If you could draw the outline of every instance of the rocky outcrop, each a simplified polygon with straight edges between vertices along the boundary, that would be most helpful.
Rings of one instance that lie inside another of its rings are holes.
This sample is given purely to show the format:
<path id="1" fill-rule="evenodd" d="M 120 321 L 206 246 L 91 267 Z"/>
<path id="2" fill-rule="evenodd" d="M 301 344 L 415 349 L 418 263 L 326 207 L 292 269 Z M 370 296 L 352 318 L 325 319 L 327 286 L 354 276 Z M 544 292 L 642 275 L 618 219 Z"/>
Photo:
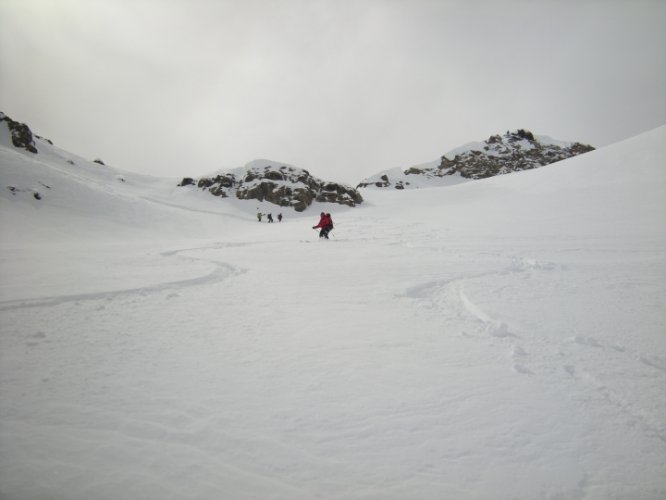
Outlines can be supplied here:
<path id="1" fill-rule="evenodd" d="M 410 183 L 403 180 L 397 180 L 389 178 L 389 174 L 383 173 L 379 175 L 379 180 L 377 180 L 373 183 L 375 187 L 387 187 L 392 186 L 396 189 L 401 190 L 410 185 Z M 361 183 L 358 187 L 367 187 L 370 183 Z"/>
<path id="2" fill-rule="evenodd" d="M 189 185 L 194 185 L 196 184 L 193 178 L 186 177 L 177 185 L 180 187 L 181 187 Z"/>
<path id="3" fill-rule="evenodd" d="M 308 208 L 313 202 L 334 203 L 353 207 L 363 202 L 362 195 L 355 189 L 347 185 L 323 181 L 313 176 L 307 170 L 259 159 L 243 168 L 211 177 L 203 177 L 198 179 L 184 178 L 178 186 L 196 185 L 200 189 L 208 190 L 211 194 L 221 197 L 235 197 L 239 199 L 265 201 L 281 207 L 291 207 L 296 211 L 301 212 Z"/>
<path id="4" fill-rule="evenodd" d="M 573 143 L 558 142 L 546 137 L 538 138 L 530 132 L 522 129 L 512 133 L 508 132 L 503 136 L 495 135 L 486 140 L 480 149 L 473 149 L 455 154 L 452 158 L 443 155 L 439 169 L 444 172 L 458 173 L 463 177 L 471 179 L 478 179 L 541 167 L 584 153 L 594 150 L 592 146 L 582 144 L 577 142 Z"/>
<path id="5" fill-rule="evenodd" d="M 32 153 L 36 154 L 38 153 L 33 136 L 32 132 L 26 124 L 20 123 L 15 121 L 0 111 L 0 123 L 5 123 L 9 130 L 11 135 L 12 144 L 17 148 L 24 149 Z"/>
<path id="6" fill-rule="evenodd" d="M 440 163 L 410 168 L 404 171 L 396 172 L 392 175 L 382 174 L 367 179 L 358 184 L 358 188 L 370 187 L 403 189 L 407 187 L 422 187 L 426 185 L 442 185 L 447 183 L 447 177 L 469 180 L 480 179 L 540 167 L 594 150 L 592 146 L 579 143 L 557 141 L 545 136 L 536 136 L 527 130 L 521 129 L 514 132 L 507 132 L 503 136 L 495 135 L 480 143 L 474 143 L 458 148 L 442 156 Z"/>

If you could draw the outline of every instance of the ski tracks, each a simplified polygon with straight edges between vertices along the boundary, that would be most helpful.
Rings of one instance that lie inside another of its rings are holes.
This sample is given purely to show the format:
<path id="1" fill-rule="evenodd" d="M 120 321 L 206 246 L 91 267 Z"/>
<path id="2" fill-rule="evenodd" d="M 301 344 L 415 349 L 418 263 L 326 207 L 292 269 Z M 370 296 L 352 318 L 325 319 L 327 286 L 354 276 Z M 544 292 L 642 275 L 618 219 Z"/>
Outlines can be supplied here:
<path id="1" fill-rule="evenodd" d="M 411 286 L 400 296 L 413 300 L 418 314 L 431 314 L 432 320 L 440 323 L 443 333 L 464 342 L 473 342 L 497 350 L 497 359 L 505 361 L 508 367 L 519 375 L 538 379 L 538 383 L 554 384 L 566 388 L 573 398 L 594 405 L 600 403 L 612 414 L 621 414 L 627 428 L 639 429 L 644 436 L 666 444 L 666 405 L 663 401 L 666 384 L 666 361 L 659 356 L 628 348 L 599 335 L 601 331 L 589 333 L 550 331 L 538 323 L 538 311 L 526 311 L 524 316 L 516 314 L 520 309 L 514 302 L 524 299 L 527 307 L 536 307 L 529 294 L 566 293 L 561 284 L 554 285 L 548 290 L 548 283 L 559 279 L 548 274 L 566 274 L 567 266 L 525 257 L 512 257 L 508 265 L 478 273 L 457 272 L 443 278 Z M 478 297 L 484 297 L 499 313 L 489 310 Z M 514 313 L 513 317 L 500 308 L 505 302 Z M 644 381 L 640 388 L 635 387 L 634 383 L 637 378 Z M 523 288 L 522 295 L 515 297 L 515 290 Z"/>
<path id="2" fill-rule="evenodd" d="M 507 322 L 499 318 L 495 317 L 472 299 L 466 289 L 466 284 L 477 281 L 487 280 L 511 272 L 515 272 L 513 267 L 496 271 L 472 273 L 459 272 L 448 278 L 428 282 L 410 287 L 405 292 L 403 296 L 415 300 L 417 309 L 431 312 L 445 324 L 444 329 L 449 332 L 453 331 L 446 327 L 451 324 L 457 325 L 459 330 L 453 334 L 466 339 L 504 339 L 511 344 L 512 359 L 526 356 L 526 352 L 516 341 L 520 340 L 518 335 L 512 332 Z M 525 374 L 533 373 L 516 361 L 513 366 L 515 371 Z"/>
<path id="3" fill-rule="evenodd" d="M 87 293 L 50 296 L 28 299 L 19 299 L 0 302 L 0 311 L 9 311 L 19 309 L 58 306 L 62 304 L 76 302 L 95 301 L 99 300 L 108 301 L 133 297 L 142 297 L 170 291 L 168 298 L 187 288 L 219 283 L 231 277 L 245 273 L 244 269 L 227 263 L 188 255 L 194 252 L 225 248 L 225 243 L 215 243 L 205 246 L 165 251 L 159 254 L 161 258 L 169 259 L 174 257 L 185 261 L 209 263 L 211 268 L 208 273 L 192 278 L 160 282 L 144 286 L 123 289 L 109 290 Z"/>

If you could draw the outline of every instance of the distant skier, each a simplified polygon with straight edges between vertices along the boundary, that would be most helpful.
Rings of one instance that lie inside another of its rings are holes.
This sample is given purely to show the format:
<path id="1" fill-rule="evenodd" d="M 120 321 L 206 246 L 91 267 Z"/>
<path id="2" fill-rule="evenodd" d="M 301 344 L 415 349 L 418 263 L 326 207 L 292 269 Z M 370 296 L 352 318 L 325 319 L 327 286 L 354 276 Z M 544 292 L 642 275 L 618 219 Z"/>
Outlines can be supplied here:
<path id="1" fill-rule="evenodd" d="M 278 217 L 278 221 L 281 222 L 283 217 L 281 213 L 279 213 L 277 217 Z"/>
<path id="2" fill-rule="evenodd" d="M 269 223 L 273 223 L 274 221 L 271 213 L 269 213 L 268 215 L 267 213 L 267 218 Z"/>
<path id="3" fill-rule="evenodd" d="M 258 222 L 262 222 L 262 213 L 258 212 L 257 215 Z"/>
<path id="4" fill-rule="evenodd" d="M 333 228 L 333 222 L 330 213 L 326 213 L 322 212 L 320 215 L 320 220 L 318 225 L 314 226 L 313 225 L 313 229 L 321 228 L 320 229 L 319 237 L 328 239 L 328 235 Z"/>

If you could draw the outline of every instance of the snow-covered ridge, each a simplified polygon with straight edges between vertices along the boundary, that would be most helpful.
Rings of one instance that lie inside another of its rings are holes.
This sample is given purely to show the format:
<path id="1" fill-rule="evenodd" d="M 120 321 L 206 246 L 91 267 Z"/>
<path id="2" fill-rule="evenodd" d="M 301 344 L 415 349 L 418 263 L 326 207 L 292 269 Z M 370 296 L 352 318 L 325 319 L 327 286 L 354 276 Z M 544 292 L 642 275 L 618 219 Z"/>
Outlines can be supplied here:
<path id="1" fill-rule="evenodd" d="M 440 161 L 434 161 L 428 164 L 414 166 L 404 170 L 394 169 L 380 173 L 365 179 L 357 186 L 360 188 L 374 187 L 379 188 L 392 187 L 396 189 L 415 188 L 457 184 L 466 180 L 480 179 L 540 167 L 593 150 L 593 147 L 576 142 L 559 141 L 546 136 L 536 136 L 522 128 L 514 132 L 507 132 L 503 135 L 495 135 L 482 142 L 472 142 L 454 149 L 443 155 Z"/>
<path id="2" fill-rule="evenodd" d="M 127 172 L 104 163 L 101 159 L 89 160 L 59 148 L 51 141 L 34 134 L 27 124 L 16 122 L 2 112 L 0 116 L 0 156 L 2 160 L 2 194 L 16 201 L 30 197 L 32 203 L 39 202 L 42 207 L 56 204 L 71 215 L 88 217 L 90 211 L 101 206 L 114 213 L 120 214 L 132 211 L 135 204 L 156 203 L 182 209 L 226 214 L 235 217 L 243 217 L 259 208 L 263 211 L 270 211 L 273 205 L 301 212 L 313 205 L 334 203 L 349 207 L 358 206 L 363 200 L 359 192 L 350 186 L 321 180 L 305 170 L 285 163 L 268 160 L 255 160 L 242 167 L 193 180 L 186 178 L 182 180 L 158 178 Z M 209 194 L 229 198 L 225 204 Z M 182 189 L 191 184 L 198 185 L 200 189 Z M 88 204 L 92 207 L 81 213 L 76 211 Z M 127 217 L 119 217 L 121 223 L 126 223 Z"/>
<path id="3" fill-rule="evenodd" d="M 87 159 L 60 148 L 51 141 L 31 132 L 32 143 L 37 152 L 32 152 L 15 144 L 7 121 L 0 122 L 0 198 L 3 238 L 5 242 L 27 238 L 39 240 L 45 237 L 53 241 L 74 240 L 94 232 L 100 240 L 106 235 L 112 240 L 122 231 L 136 237 L 144 233 L 148 228 L 161 226 L 164 235 L 206 234 L 220 225 L 219 217 L 231 220 L 251 220 L 255 210 L 255 204 L 236 202 L 220 204 L 213 197 L 196 195 L 176 187 L 178 180 L 174 178 L 159 178 L 122 170 L 99 160 Z M 192 213 L 200 215 L 193 219 Z M 216 221 L 210 225 L 211 217 Z"/>
<path id="4" fill-rule="evenodd" d="M 592 150 L 591 146 L 555 140 L 546 136 L 535 136 L 529 131 L 519 130 L 512 133 L 492 136 L 484 142 L 469 143 L 450 151 L 439 160 L 413 166 L 405 170 L 394 168 L 364 179 L 357 187 L 326 181 L 314 176 L 307 170 L 282 162 L 266 159 L 258 159 L 238 168 L 196 178 L 185 177 L 176 185 L 191 194 L 184 196 L 196 204 L 201 204 L 201 192 L 233 200 L 253 200 L 270 212 L 272 205 L 302 213 L 315 202 L 355 207 L 364 202 L 358 188 L 371 187 L 382 188 L 391 187 L 398 189 L 449 186 L 472 180 L 538 167 Z M 131 178 L 142 179 L 146 177 L 111 169 L 99 170 L 105 163 L 98 159 L 92 162 L 55 147 L 52 142 L 33 134 L 27 125 L 16 122 L 1 112 L 0 129 L 0 144 L 34 154 L 41 161 L 53 162 L 67 174 L 77 172 L 105 178 L 112 177 L 112 183 Z M 14 193 L 31 192 L 36 199 L 41 199 L 44 182 L 36 186 L 6 186 Z M 175 197 L 183 197 L 182 193 Z"/>

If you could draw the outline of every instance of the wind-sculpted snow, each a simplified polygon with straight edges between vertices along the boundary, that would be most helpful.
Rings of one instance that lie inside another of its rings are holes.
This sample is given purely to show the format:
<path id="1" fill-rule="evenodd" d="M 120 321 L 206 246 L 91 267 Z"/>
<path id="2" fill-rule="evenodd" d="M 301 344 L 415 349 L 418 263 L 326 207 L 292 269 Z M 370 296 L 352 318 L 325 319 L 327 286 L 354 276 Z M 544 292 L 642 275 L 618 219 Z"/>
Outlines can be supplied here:
<path id="1" fill-rule="evenodd" d="M 6 191 L 0 196 L 3 237 L 0 248 L 0 498 L 132 499 L 271 498 L 307 499 L 504 498 L 520 499 L 654 499 L 666 497 L 666 316 L 666 237 L 663 232 L 666 209 L 666 127 L 643 136 L 541 169 L 437 189 L 369 192 L 363 208 L 331 212 L 336 226 L 328 242 L 311 229 L 318 217 L 290 216 L 275 224 L 258 223 L 253 213 L 231 203 L 221 211 L 218 199 L 203 200 L 167 183 L 127 175 L 121 183 L 112 168 L 80 164 L 75 179 L 60 176 L 61 160 L 34 160 L 29 152 L 0 151 L 11 164 L 1 172 L 26 189 L 40 181 L 53 187 L 42 200 Z M 83 196 L 87 186 L 96 196 Z"/>

